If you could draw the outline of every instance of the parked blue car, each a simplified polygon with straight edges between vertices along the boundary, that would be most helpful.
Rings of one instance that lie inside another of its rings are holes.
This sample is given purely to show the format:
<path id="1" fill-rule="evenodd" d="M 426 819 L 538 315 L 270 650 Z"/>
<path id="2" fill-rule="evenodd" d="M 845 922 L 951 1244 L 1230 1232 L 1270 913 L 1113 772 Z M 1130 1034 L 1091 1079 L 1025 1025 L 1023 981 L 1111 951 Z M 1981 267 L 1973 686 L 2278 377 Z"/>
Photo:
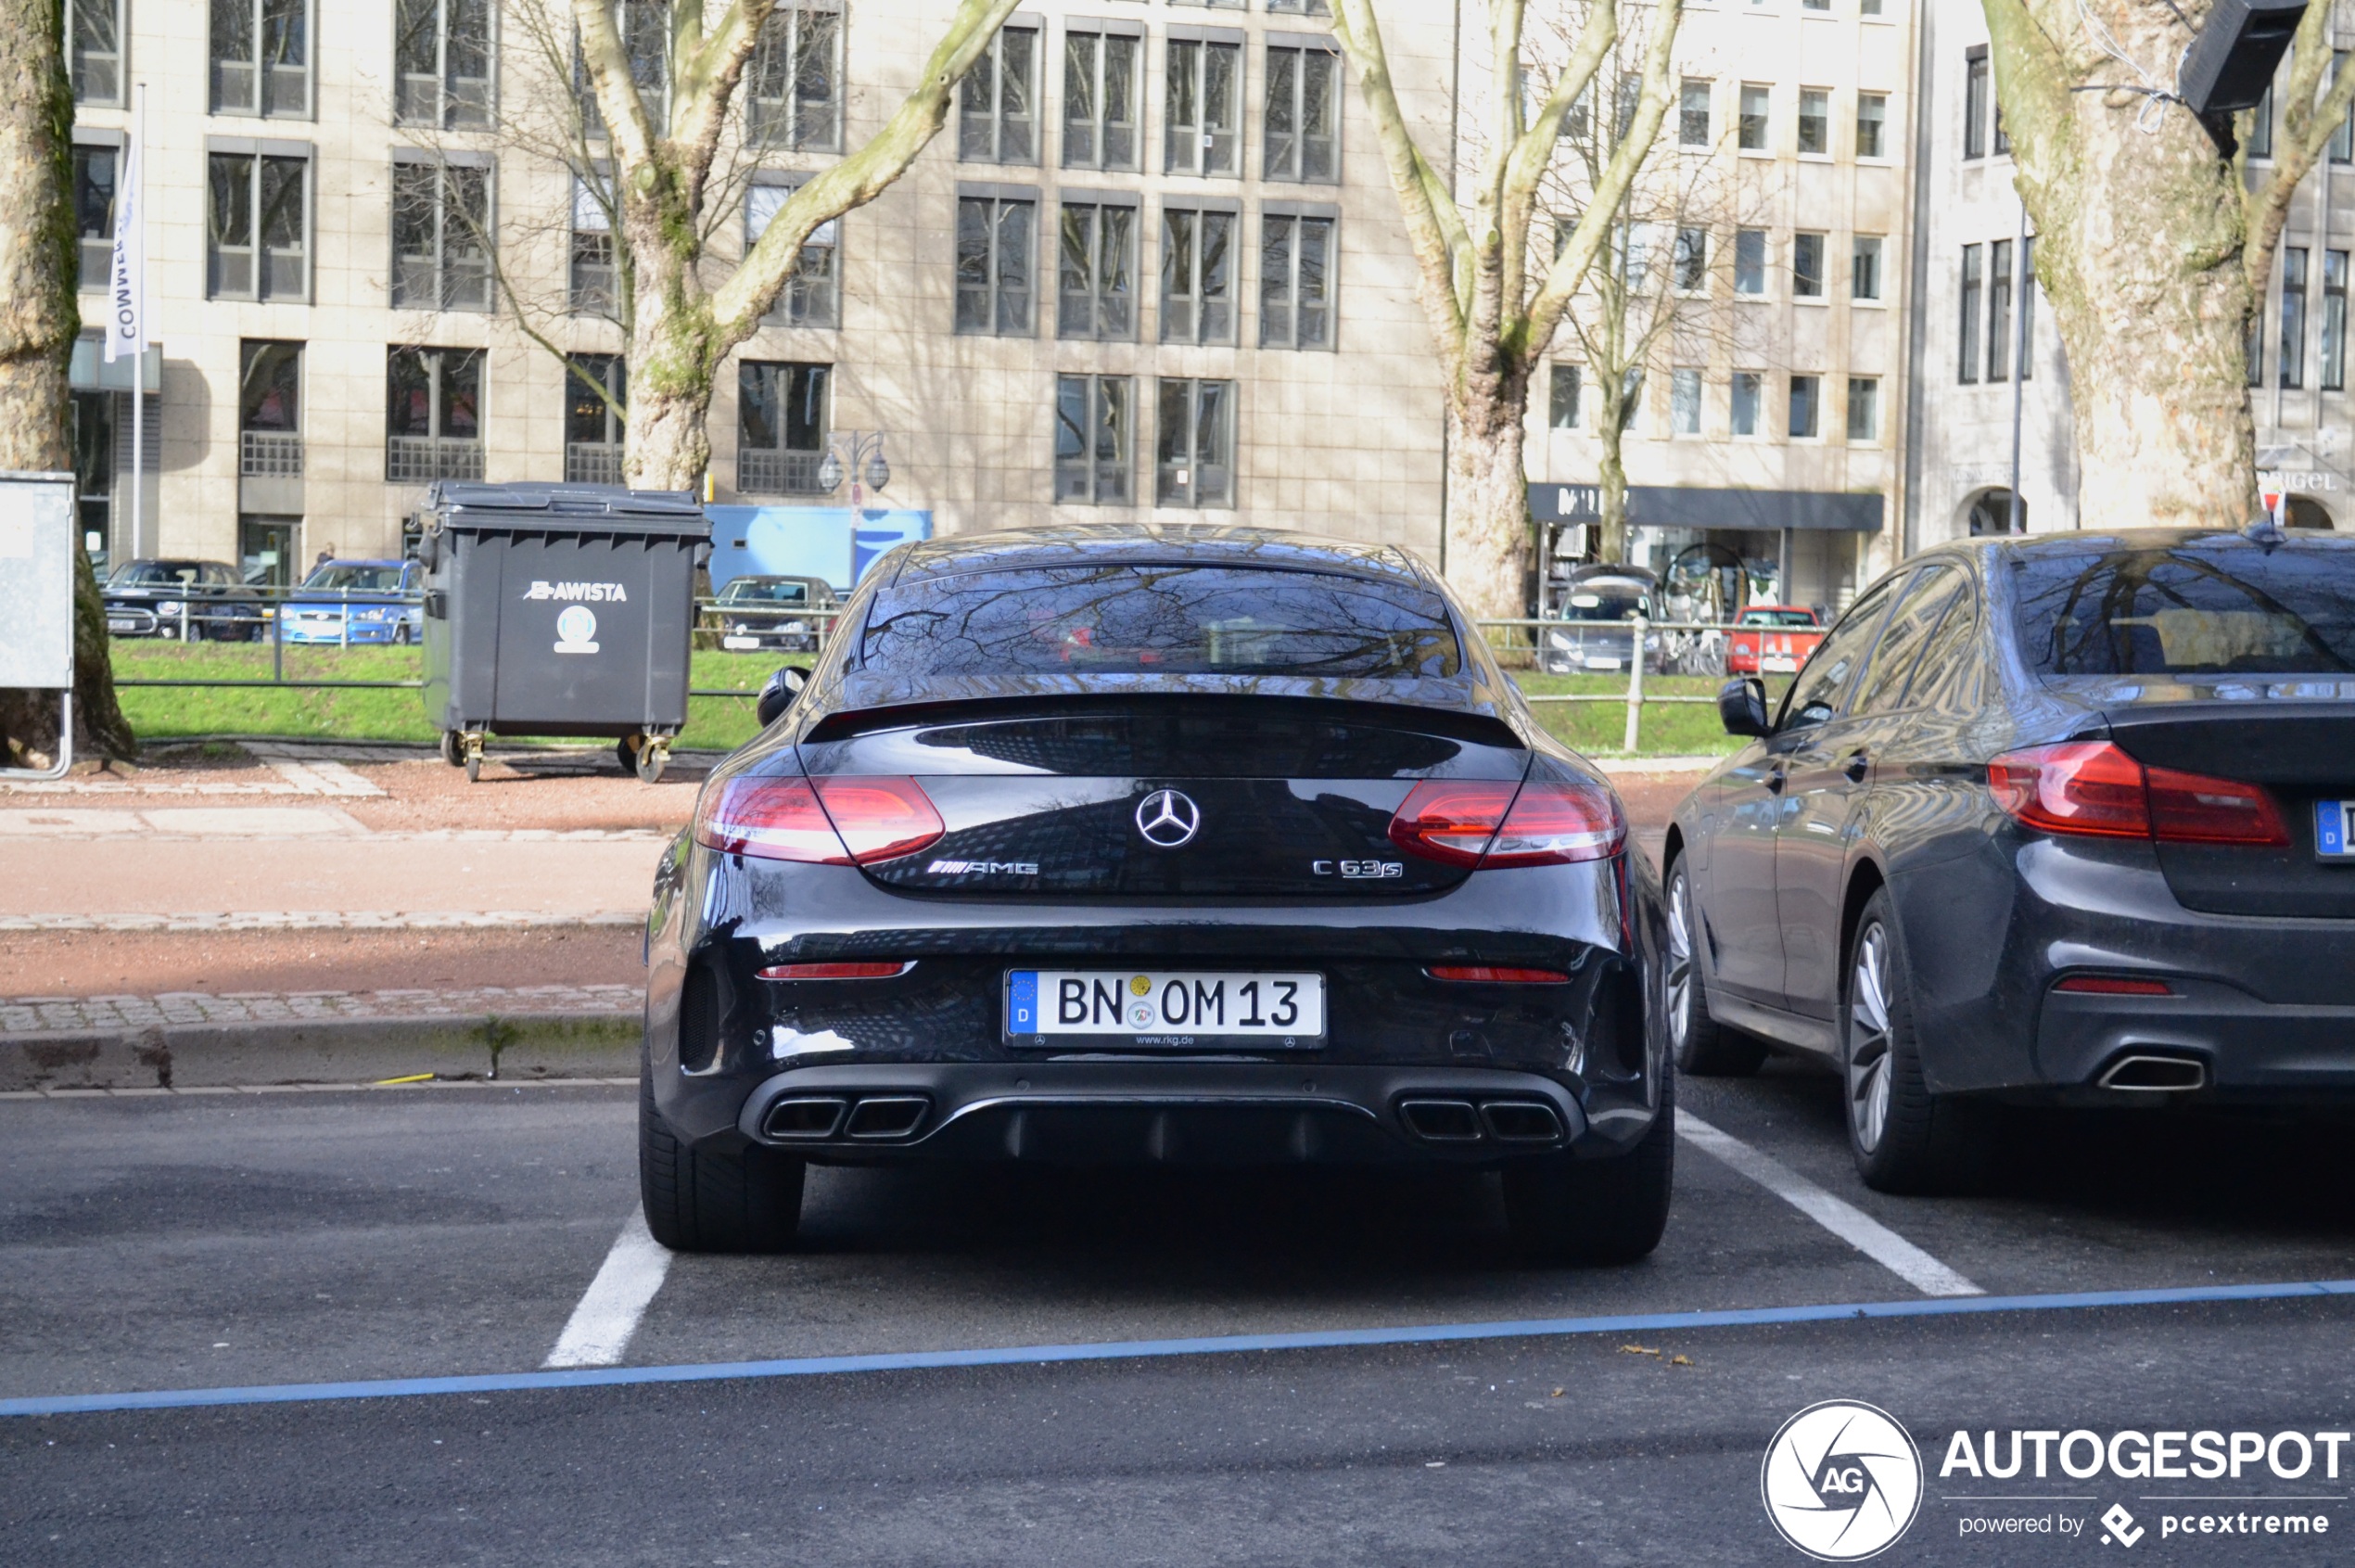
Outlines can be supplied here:
<path id="1" fill-rule="evenodd" d="M 316 567 L 300 587 L 293 591 L 281 607 L 282 637 L 286 642 L 355 645 L 406 644 L 421 641 L 423 569 L 415 560 L 335 559 Z"/>

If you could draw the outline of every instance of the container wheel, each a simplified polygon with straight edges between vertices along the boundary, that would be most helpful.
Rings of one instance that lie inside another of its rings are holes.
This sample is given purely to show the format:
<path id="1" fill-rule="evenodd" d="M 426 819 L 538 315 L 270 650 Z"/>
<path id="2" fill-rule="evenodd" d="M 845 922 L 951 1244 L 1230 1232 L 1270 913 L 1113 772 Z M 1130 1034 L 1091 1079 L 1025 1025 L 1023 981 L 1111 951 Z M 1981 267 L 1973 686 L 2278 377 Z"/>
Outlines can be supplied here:
<path id="1" fill-rule="evenodd" d="M 637 773 L 640 769 L 641 747 L 644 745 L 644 737 L 640 734 L 630 734 L 619 738 L 616 744 L 615 754 L 617 764 L 625 775 Z"/>
<path id="2" fill-rule="evenodd" d="M 464 761 L 463 737 L 458 731 L 441 731 L 439 736 L 439 750 L 440 758 L 446 764 L 454 767 L 462 766 Z"/>
<path id="3" fill-rule="evenodd" d="M 467 781 L 471 784 L 478 781 L 482 760 L 479 752 L 471 750 L 465 755 L 463 765 Z"/>
<path id="4" fill-rule="evenodd" d="M 648 738 L 638 751 L 635 762 L 635 770 L 640 782 L 650 784 L 658 781 L 667 766 L 669 746 L 665 739 Z"/>

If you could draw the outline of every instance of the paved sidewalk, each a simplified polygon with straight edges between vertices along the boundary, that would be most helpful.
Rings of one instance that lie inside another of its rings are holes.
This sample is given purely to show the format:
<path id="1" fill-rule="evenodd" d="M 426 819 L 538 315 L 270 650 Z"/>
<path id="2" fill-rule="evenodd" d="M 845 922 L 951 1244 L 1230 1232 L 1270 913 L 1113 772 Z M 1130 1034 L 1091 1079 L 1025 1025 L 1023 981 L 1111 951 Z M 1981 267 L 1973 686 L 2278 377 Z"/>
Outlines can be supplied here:
<path id="1" fill-rule="evenodd" d="M 629 985 L 479 988 L 452 990 L 388 989 L 363 992 L 320 991 L 210 994 L 194 992 L 90 997 L 0 997 L 0 1034 L 112 1032 L 160 1026 L 315 1021 L 382 1021 L 477 1017 L 504 1013 L 569 1014 L 636 1013 L 643 1001 L 643 988 Z"/>

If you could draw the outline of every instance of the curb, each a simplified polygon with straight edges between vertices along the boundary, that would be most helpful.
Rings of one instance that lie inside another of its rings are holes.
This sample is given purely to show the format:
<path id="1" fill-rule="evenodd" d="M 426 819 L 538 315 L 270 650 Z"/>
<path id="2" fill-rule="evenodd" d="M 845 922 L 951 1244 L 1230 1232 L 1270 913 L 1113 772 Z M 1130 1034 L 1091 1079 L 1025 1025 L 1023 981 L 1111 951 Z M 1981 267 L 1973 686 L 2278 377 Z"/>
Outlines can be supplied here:
<path id="1" fill-rule="evenodd" d="M 231 1088 L 299 1083 L 350 1084 L 418 1075 L 523 1081 L 632 1077 L 637 1073 L 643 1024 L 635 1012 L 452 1014 L 410 1018 L 323 1019 L 147 1026 L 140 1029 L 33 1031 L 0 1036 L 0 1091 Z"/>

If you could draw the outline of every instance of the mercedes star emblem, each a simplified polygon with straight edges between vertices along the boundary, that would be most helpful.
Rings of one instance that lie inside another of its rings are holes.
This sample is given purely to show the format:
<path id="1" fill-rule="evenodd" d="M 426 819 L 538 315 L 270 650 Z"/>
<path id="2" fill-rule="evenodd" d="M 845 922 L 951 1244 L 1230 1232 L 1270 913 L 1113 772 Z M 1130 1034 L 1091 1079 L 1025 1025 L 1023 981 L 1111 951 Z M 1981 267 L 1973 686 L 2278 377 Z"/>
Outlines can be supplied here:
<path id="1" fill-rule="evenodd" d="M 1190 798 L 1177 790 L 1163 788 L 1149 794 L 1139 806 L 1134 817 L 1140 835 L 1151 845 L 1170 850 L 1184 846 L 1195 836 L 1201 822 L 1200 809 Z"/>

